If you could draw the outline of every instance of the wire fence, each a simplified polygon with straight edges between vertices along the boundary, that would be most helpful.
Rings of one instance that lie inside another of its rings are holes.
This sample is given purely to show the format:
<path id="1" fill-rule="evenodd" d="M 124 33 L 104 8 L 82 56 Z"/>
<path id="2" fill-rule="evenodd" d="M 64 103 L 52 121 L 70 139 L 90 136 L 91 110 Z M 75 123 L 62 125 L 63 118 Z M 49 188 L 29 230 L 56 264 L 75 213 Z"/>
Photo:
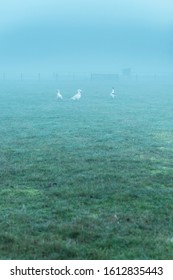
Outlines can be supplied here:
<path id="1" fill-rule="evenodd" d="M 8 80 L 25 81 L 29 80 L 38 81 L 49 80 L 53 81 L 66 80 L 79 80 L 83 79 L 93 81 L 116 81 L 114 82 L 123 81 L 157 81 L 162 80 L 173 81 L 173 73 L 158 73 L 160 74 L 152 73 L 132 73 L 128 72 L 116 73 L 108 73 L 84 72 L 76 73 L 78 72 L 61 73 L 55 72 L 50 74 L 46 74 L 41 72 L 29 74 L 24 72 L 16 73 L 3 72 L 0 77 L 0 81 L 10 81 Z"/>

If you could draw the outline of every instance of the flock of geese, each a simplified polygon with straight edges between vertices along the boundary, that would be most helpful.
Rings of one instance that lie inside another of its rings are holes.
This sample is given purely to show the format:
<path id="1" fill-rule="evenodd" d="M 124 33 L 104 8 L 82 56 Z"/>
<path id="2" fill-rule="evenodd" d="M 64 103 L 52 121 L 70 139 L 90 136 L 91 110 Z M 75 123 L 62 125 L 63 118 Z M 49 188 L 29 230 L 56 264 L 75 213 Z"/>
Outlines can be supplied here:
<path id="1" fill-rule="evenodd" d="M 69 99 L 75 100 L 79 100 L 81 97 L 82 90 L 80 89 L 78 89 L 76 94 Z M 116 96 L 117 98 L 117 95 L 114 88 L 113 87 L 110 93 L 110 96 L 114 99 Z M 57 89 L 57 99 L 61 99 L 62 101 L 63 97 L 59 89 Z"/>

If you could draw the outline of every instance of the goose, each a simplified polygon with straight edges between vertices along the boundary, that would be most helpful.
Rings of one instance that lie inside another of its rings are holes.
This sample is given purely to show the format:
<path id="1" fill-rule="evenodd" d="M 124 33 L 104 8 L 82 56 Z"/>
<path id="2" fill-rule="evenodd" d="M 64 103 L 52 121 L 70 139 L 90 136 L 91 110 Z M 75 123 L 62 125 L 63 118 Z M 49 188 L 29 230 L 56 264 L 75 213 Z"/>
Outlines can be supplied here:
<path id="1" fill-rule="evenodd" d="M 63 96 L 61 94 L 59 88 L 57 91 L 57 99 L 63 99 Z"/>
<path id="2" fill-rule="evenodd" d="M 79 100 L 81 98 L 81 94 L 82 90 L 80 89 L 78 89 L 76 94 L 70 99 L 75 100 Z"/>
<path id="3" fill-rule="evenodd" d="M 114 98 L 118 95 L 115 94 L 115 91 L 113 87 L 112 90 L 110 94 L 111 97 Z"/>

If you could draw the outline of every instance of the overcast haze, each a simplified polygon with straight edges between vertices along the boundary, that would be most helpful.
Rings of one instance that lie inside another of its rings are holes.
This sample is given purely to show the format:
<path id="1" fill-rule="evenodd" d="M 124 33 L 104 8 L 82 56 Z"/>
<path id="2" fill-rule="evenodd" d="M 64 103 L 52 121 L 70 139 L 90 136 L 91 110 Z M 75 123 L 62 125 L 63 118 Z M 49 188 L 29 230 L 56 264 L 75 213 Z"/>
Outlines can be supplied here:
<path id="1" fill-rule="evenodd" d="M 34 71 L 38 71 L 47 73 L 55 71 L 60 72 L 67 72 L 71 71 L 82 72 L 94 71 L 103 72 L 117 72 L 124 67 L 132 67 L 133 72 L 171 72 L 173 68 L 173 56 L 171 42 L 173 38 L 173 2 L 170 0 L 139 0 L 122 0 L 92 1 L 66 0 L 60 1 L 56 0 L 34 1 L 7 0 L 1 3 L 0 12 L 0 48 L 1 72 L 15 72 L 20 71 L 30 73 Z"/>

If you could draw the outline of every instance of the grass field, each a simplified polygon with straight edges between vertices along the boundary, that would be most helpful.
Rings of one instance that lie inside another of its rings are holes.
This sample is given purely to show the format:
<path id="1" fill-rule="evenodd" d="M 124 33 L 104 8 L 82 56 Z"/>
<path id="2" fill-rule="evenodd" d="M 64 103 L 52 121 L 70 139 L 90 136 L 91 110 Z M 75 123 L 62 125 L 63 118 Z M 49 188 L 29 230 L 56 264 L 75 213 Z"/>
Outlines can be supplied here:
<path id="1" fill-rule="evenodd" d="M 0 250 L 0 259 L 157 259 L 173 259 L 173 129 L 172 125 L 173 107 L 173 85 L 164 83 L 139 82 L 114 84 L 118 91 L 118 97 L 114 100 L 110 99 L 109 93 L 113 84 L 106 82 L 79 81 L 45 82 L 13 82 L 3 81 L 0 88 Z M 82 99 L 76 102 L 69 99 L 75 92 L 78 87 L 82 88 L 83 94 Z M 62 101 L 56 100 L 56 87 L 61 89 L 64 98 Z"/>

